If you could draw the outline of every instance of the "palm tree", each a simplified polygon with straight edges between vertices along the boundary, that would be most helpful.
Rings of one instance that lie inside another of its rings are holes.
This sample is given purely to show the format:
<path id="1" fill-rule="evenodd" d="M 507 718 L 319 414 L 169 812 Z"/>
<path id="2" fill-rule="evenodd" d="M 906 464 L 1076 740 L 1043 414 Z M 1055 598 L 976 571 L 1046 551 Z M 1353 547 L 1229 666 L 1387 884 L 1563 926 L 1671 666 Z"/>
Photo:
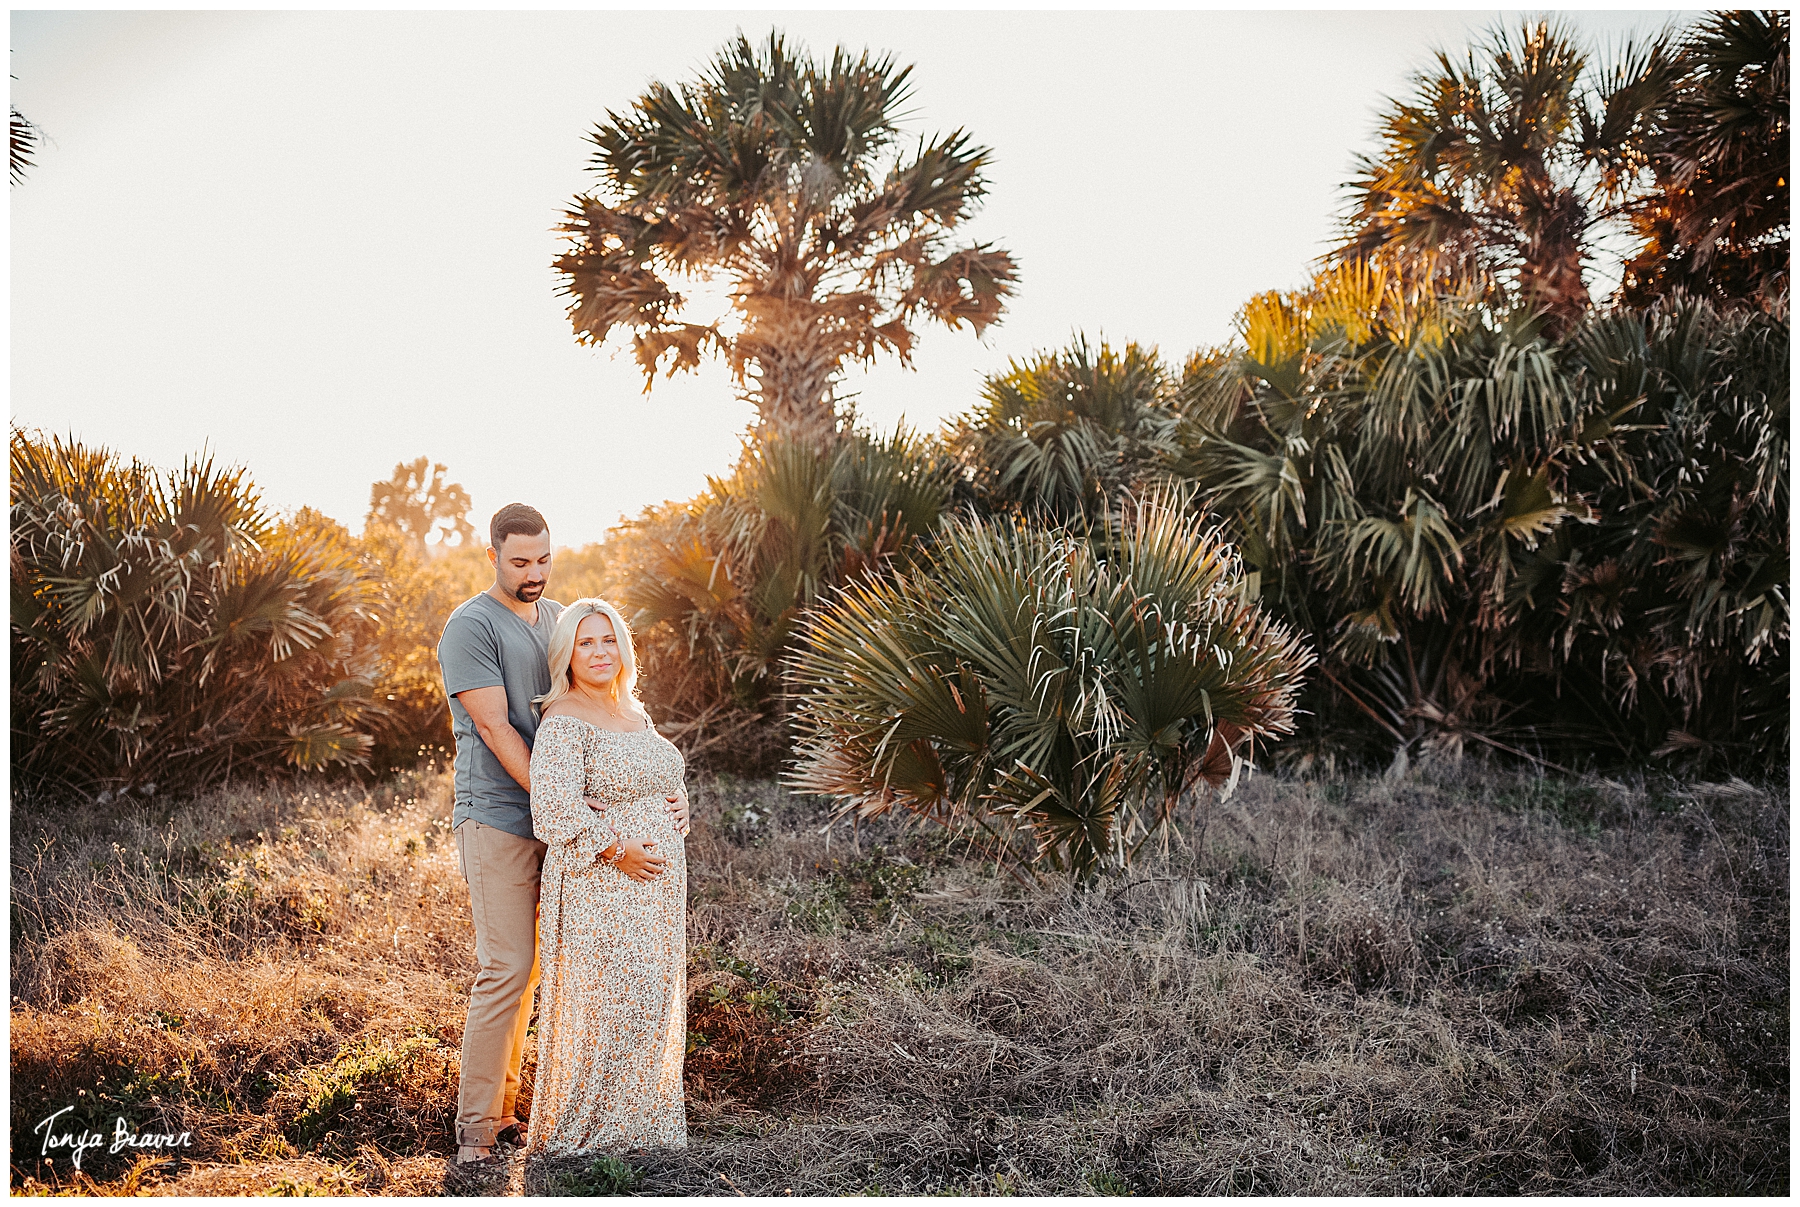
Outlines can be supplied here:
<path id="1" fill-rule="evenodd" d="M 1722 298 L 1772 298 L 1786 289 L 1788 276 L 1789 66 L 1789 15 L 1784 11 L 1742 11 L 1710 14 L 1682 43 L 1680 59 L 1684 71 L 1662 136 L 1652 148 L 1658 187 L 1632 214 L 1633 226 L 1646 242 L 1642 251 L 1626 266 L 1625 295 L 1640 303 L 1678 288 Z"/>
<path id="2" fill-rule="evenodd" d="M 1017 274 L 1010 254 L 986 244 L 949 242 L 983 196 L 990 154 L 960 130 L 902 149 L 898 122 L 910 93 L 910 66 L 837 48 L 827 64 L 812 62 L 773 31 L 759 50 L 742 34 L 720 52 L 699 81 L 673 88 L 658 81 L 623 114 L 611 112 L 592 134 L 600 192 L 577 197 L 562 226 L 573 246 L 555 261 L 578 340 L 599 345 L 616 326 L 630 329 L 647 388 L 666 355 L 670 371 L 695 368 L 708 350 L 722 355 L 756 407 L 763 431 L 812 446 L 828 442 L 837 431 L 833 390 L 847 362 L 866 362 L 887 351 L 908 363 L 919 319 L 934 319 L 956 330 L 966 321 L 978 333 L 1000 318 Z M 728 282 L 735 323 L 681 321 L 686 299 L 673 288 L 680 278 Z"/>
<path id="3" fill-rule="evenodd" d="M 1393 102 L 1379 125 L 1381 152 L 1361 160 L 1337 260 L 1360 260 L 1382 255 L 1411 259 L 1439 274 L 1487 273 L 1514 289 L 1519 300 L 1544 314 L 1552 338 L 1570 329 L 1590 305 L 1584 267 L 1597 226 L 1622 214 L 1647 181 L 1648 151 L 1678 72 L 1664 35 L 1639 48 L 1627 47 L 1612 67 L 1597 71 L 1566 31 L 1541 22 L 1512 33 L 1497 33 L 1460 63 L 1440 52 L 1435 69 L 1417 75 L 1412 102 Z"/>

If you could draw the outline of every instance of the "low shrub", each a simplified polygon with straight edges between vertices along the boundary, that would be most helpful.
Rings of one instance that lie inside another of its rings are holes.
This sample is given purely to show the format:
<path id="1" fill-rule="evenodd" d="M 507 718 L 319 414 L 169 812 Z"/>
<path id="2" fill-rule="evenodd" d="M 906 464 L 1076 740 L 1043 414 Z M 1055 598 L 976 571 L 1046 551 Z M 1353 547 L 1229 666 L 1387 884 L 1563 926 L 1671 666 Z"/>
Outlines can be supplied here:
<path id="1" fill-rule="evenodd" d="M 12 723 L 14 781 L 35 789 L 149 797 L 292 768 L 366 764 L 383 706 L 373 695 L 378 666 L 372 642 L 382 596 L 368 569 L 324 518 L 306 510 L 282 522 L 266 513 L 246 472 L 195 460 L 169 474 L 101 449 L 14 429 L 11 439 Z"/>
<path id="2" fill-rule="evenodd" d="M 1122 866 L 1198 792 L 1227 786 L 1258 738 L 1269 742 L 1293 730 L 1294 698 L 1312 654 L 1247 597 L 1237 553 L 1173 494 L 1140 500 L 1105 534 L 1084 535 L 1023 520 L 988 523 L 948 521 L 914 569 L 853 584 L 810 616 L 791 669 L 797 738 L 790 782 L 797 790 L 833 797 L 867 818 L 900 805 L 986 847 L 993 858 L 1090 872 L 1103 861 Z"/>

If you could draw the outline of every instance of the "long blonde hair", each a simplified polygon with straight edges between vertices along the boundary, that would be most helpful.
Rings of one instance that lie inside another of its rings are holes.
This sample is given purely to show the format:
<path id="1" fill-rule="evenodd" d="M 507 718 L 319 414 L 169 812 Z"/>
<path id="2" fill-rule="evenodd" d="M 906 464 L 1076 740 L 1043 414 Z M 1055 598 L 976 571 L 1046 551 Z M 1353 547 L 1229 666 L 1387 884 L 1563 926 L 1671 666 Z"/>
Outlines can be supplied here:
<path id="1" fill-rule="evenodd" d="M 582 621 L 593 615 L 604 615 L 612 623 L 620 654 L 620 668 L 609 686 L 614 702 L 628 701 L 633 708 L 642 711 L 636 692 L 637 670 L 634 644 L 629 627 L 615 606 L 605 600 L 590 597 L 576 600 L 561 612 L 549 642 L 548 663 L 552 683 L 549 691 L 533 700 L 541 716 L 543 709 L 573 690 L 571 669 L 577 630 Z"/>

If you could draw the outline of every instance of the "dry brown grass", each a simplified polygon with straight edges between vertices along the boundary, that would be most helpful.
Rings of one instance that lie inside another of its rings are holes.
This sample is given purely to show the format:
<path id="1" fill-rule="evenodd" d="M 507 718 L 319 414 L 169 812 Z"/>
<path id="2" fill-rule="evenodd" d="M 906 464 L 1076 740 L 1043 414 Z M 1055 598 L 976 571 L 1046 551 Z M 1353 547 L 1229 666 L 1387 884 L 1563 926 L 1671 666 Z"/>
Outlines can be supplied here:
<path id="1" fill-rule="evenodd" d="M 471 935 L 464 891 L 446 835 L 442 774 L 433 769 L 393 779 L 373 793 L 345 787 L 219 794 L 162 812 L 19 809 L 14 816 L 12 1005 L 13 1181 L 15 1188 L 61 1185 L 75 1174 L 66 1161 L 40 1162 L 41 1140 L 30 1131 L 44 1116 L 66 1104 L 107 1133 L 120 1113 L 146 1131 L 193 1133 L 178 1188 L 195 1193 L 236 1193 L 282 1186 L 408 1193 L 437 1187 L 454 1103 L 456 1052 Z M 125 1159 L 89 1152 L 82 1173 L 105 1184 L 122 1177 Z M 157 1186 L 167 1166 L 139 1174 Z"/>
<path id="2" fill-rule="evenodd" d="M 701 781 L 691 848 L 689 1149 L 630 1157 L 640 1190 L 668 1193 L 1468 1193 L 1785 1193 L 1788 1182 L 1788 869 L 1786 795 L 1750 786 L 1543 781 L 1471 766 L 1416 769 L 1405 778 L 1322 783 L 1259 777 L 1173 849 L 1086 889 L 1022 885 L 895 821 L 824 829 L 828 813 L 758 782 Z M 509 1166 L 483 1180 L 447 1175 L 457 1042 L 472 945 L 464 890 L 441 824 L 448 807 L 442 773 L 422 772 L 369 793 L 342 788 L 224 795 L 141 818 L 21 809 L 14 817 L 13 1189 L 225 1193 L 581 1192 L 619 1184 L 582 1161 Z M 90 1114 L 195 1133 L 182 1162 L 131 1167 L 90 1152 L 84 1175 L 36 1161 L 35 1121 L 71 1101 Z"/>

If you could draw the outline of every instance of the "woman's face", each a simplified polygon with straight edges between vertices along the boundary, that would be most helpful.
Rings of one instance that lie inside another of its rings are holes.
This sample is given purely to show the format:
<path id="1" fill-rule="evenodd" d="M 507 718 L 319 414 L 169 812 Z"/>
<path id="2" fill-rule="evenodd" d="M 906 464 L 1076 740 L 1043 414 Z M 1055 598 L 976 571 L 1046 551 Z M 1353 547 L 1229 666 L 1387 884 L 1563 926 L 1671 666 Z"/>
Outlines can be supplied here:
<path id="1" fill-rule="evenodd" d="M 621 656 L 613 625 L 607 615 L 595 613 L 585 617 L 578 625 L 571 663 L 571 677 L 574 685 L 594 690 L 609 690 L 621 668 Z"/>

